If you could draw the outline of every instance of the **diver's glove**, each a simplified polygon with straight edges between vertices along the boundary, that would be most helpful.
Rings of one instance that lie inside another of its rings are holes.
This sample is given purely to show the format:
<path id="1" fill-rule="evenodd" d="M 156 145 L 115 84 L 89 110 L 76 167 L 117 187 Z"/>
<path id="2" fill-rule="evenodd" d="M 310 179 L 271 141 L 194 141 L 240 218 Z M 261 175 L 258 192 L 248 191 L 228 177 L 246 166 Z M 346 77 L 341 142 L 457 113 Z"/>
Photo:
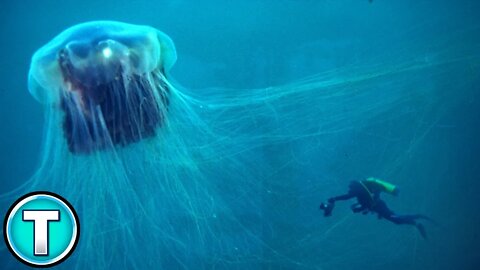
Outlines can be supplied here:
<path id="1" fill-rule="evenodd" d="M 320 210 L 325 210 L 327 206 L 327 204 L 323 203 L 321 203 L 319 207 Z"/>
<path id="2" fill-rule="evenodd" d="M 321 203 L 319 208 L 324 211 L 324 216 L 326 217 L 331 216 L 331 213 L 333 209 L 334 205 L 335 204 L 330 202 L 328 203 Z"/>

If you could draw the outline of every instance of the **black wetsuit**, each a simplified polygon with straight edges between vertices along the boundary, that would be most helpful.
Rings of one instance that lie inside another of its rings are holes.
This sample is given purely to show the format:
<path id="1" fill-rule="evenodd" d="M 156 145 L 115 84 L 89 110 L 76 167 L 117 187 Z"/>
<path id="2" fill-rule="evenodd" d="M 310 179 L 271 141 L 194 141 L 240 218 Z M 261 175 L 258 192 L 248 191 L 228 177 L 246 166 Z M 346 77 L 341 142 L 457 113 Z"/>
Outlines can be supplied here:
<path id="1" fill-rule="evenodd" d="M 320 207 L 324 212 L 325 216 L 330 216 L 336 201 L 348 200 L 355 198 L 357 199 L 357 203 L 353 204 L 351 208 L 354 213 L 361 213 L 366 214 L 370 212 L 376 213 L 379 218 L 383 218 L 397 224 L 407 224 L 416 226 L 423 237 L 426 237 L 426 233 L 422 224 L 416 220 L 421 218 L 426 219 L 430 219 L 422 215 L 398 215 L 388 208 L 388 207 L 384 201 L 380 199 L 380 193 L 385 189 L 380 185 L 372 181 L 365 181 L 352 181 L 349 186 L 349 190 L 346 194 L 330 198 L 327 204 L 322 203 Z"/>

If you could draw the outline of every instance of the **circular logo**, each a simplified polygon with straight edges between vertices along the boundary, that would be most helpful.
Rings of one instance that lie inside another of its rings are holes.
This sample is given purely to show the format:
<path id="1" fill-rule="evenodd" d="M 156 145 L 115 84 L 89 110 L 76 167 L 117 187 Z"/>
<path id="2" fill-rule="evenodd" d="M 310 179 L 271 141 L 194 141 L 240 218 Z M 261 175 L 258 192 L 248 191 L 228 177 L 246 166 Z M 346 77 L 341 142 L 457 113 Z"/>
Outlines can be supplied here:
<path id="1" fill-rule="evenodd" d="M 73 252 L 78 242 L 80 231 L 80 225 L 78 217 L 71 204 L 61 196 L 50 192 L 35 192 L 24 195 L 20 198 L 11 206 L 6 215 L 3 228 L 4 236 L 7 246 L 13 255 L 22 262 L 33 267 L 50 267 L 60 263 L 67 259 L 69 255 Z"/>

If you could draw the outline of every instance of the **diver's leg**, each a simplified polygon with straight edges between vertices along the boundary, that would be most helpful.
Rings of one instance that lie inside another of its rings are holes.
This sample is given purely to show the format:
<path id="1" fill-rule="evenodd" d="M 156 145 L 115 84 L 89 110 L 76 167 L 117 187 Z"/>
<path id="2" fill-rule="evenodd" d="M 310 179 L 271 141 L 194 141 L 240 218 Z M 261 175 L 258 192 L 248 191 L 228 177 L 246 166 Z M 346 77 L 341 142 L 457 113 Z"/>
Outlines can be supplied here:
<path id="1" fill-rule="evenodd" d="M 405 224 L 412 225 L 416 227 L 419 231 L 423 238 L 427 238 L 426 231 L 422 223 L 417 222 L 417 219 L 423 217 L 420 215 L 391 215 L 384 217 L 388 220 L 398 225 Z"/>
<path id="2" fill-rule="evenodd" d="M 415 225 L 416 223 L 415 219 L 409 216 L 405 216 L 392 214 L 391 215 L 387 215 L 383 216 L 382 217 L 398 225 L 404 224 Z"/>
<path id="3" fill-rule="evenodd" d="M 381 200 L 379 200 L 375 209 L 375 212 L 377 212 L 379 216 L 379 218 L 384 218 L 398 225 L 406 224 L 415 226 L 419 231 L 423 238 L 427 237 L 425 228 L 424 228 L 423 224 L 417 222 L 417 219 L 422 218 L 426 218 L 425 216 L 421 215 L 397 215 L 387 207 L 387 205 Z"/>

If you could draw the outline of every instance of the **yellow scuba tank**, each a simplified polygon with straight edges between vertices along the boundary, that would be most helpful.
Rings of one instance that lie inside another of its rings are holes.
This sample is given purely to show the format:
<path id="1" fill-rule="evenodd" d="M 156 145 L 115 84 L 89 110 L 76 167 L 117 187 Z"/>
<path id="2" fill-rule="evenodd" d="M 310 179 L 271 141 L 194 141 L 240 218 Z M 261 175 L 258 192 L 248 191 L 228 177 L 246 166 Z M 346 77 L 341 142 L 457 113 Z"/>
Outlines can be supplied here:
<path id="1" fill-rule="evenodd" d="M 384 192 L 385 192 L 389 193 L 393 195 L 397 195 L 399 191 L 398 192 L 398 188 L 395 185 L 390 183 L 373 177 L 370 177 L 366 179 L 367 180 L 365 181 L 372 182 L 381 186 Z"/>

